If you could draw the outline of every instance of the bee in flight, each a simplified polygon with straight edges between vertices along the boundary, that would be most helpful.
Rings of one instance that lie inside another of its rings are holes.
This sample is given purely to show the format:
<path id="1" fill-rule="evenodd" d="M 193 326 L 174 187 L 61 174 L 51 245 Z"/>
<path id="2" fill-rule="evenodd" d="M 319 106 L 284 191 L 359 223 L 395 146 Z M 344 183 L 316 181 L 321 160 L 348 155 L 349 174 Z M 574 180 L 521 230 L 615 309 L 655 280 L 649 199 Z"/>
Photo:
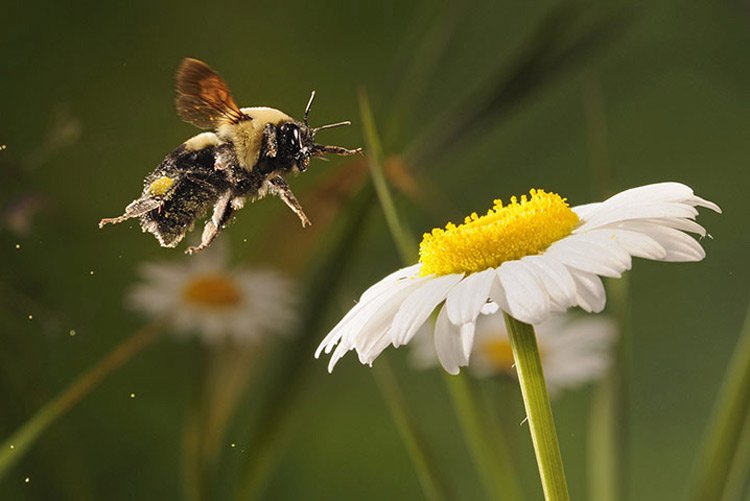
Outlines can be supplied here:
<path id="1" fill-rule="evenodd" d="M 124 214 L 118 217 L 101 219 L 99 228 L 109 223 L 118 223 L 138 217 L 143 231 L 152 233 L 163 247 L 175 247 L 192 227 L 196 220 L 203 217 L 212 206 L 214 212 L 205 224 L 200 245 L 186 249 L 188 254 L 207 248 L 233 216 L 234 212 L 243 207 L 246 197 L 255 200 L 270 194 L 279 197 L 301 220 L 303 227 L 311 224 L 285 179 L 286 174 L 306 171 L 312 157 L 322 157 L 327 154 L 346 155 L 361 153 L 361 148 L 352 149 L 315 143 L 315 135 L 321 130 L 351 124 L 347 121 L 316 127 L 308 126 L 308 117 L 315 93 L 311 94 L 301 123 L 275 108 L 263 107 L 238 108 L 224 80 L 206 64 L 196 59 L 185 58 L 176 72 L 176 113 L 185 121 L 202 129 L 213 129 L 190 138 L 166 156 L 156 169 L 145 178 L 142 196 L 127 206 Z"/>

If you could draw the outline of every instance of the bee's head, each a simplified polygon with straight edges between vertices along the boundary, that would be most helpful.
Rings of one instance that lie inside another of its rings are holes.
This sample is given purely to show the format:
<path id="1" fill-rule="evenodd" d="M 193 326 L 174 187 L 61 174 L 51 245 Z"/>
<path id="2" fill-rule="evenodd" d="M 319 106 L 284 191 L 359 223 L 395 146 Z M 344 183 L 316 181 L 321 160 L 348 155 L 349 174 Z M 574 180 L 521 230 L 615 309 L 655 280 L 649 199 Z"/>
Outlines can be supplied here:
<path id="1" fill-rule="evenodd" d="M 350 155 L 362 152 L 361 147 L 353 150 L 338 146 L 321 145 L 315 142 L 315 135 L 322 130 L 352 124 L 348 121 L 345 121 L 321 126 L 313 128 L 308 125 L 308 118 L 315 93 L 313 90 L 305 110 L 303 123 L 289 122 L 280 126 L 281 141 L 286 145 L 299 171 L 306 170 L 312 157 L 323 157 L 327 154 Z"/>

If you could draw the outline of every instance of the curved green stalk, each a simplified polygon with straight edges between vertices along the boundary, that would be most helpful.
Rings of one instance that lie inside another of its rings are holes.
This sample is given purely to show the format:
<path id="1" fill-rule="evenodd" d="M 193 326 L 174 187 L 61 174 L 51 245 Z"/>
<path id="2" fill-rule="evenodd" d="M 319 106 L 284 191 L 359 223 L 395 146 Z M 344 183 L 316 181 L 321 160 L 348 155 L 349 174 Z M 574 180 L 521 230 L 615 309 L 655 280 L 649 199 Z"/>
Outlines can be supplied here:
<path id="1" fill-rule="evenodd" d="M 512 349 L 533 444 L 545 499 L 549 501 L 569 501 L 567 485 L 552 412 L 533 326 L 523 323 L 504 313 L 505 322 Z"/>
<path id="2" fill-rule="evenodd" d="M 475 390 L 471 385 L 465 374 L 451 375 L 444 373 L 444 377 L 452 402 L 460 423 L 464 436 L 489 498 L 495 500 L 505 499 L 516 500 L 522 499 L 522 493 L 512 465 L 503 433 L 491 433 L 487 415 L 482 412 Z"/>
<path id="3" fill-rule="evenodd" d="M 738 343 L 731 360 L 721 389 L 717 399 L 711 420 L 705 434 L 702 448 L 698 457 L 691 500 L 700 501 L 712 501 L 721 499 L 734 458 L 736 456 L 743 425 L 750 411 L 750 308 L 745 319 Z"/>
<path id="4" fill-rule="evenodd" d="M 5 441 L 0 447 L 0 479 L 4 476 L 13 465 L 21 459 L 36 440 L 49 426 L 71 409 L 107 377 L 152 343 L 161 332 L 162 322 L 155 321 L 137 331 L 118 346 L 92 368 L 80 377 L 60 394 L 41 408 L 35 415 L 28 420 Z"/>
<path id="5" fill-rule="evenodd" d="M 397 380 L 385 355 L 381 355 L 380 360 L 372 366 L 376 382 L 389 408 L 391 415 L 408 450 L 416 471 L 421 486 L 426 499 L 434 501 L 450 499 L 449 492 L 442 478 L 438 474 L 427 448 L 418 431 L 408 410 L 407 404 Z"/>

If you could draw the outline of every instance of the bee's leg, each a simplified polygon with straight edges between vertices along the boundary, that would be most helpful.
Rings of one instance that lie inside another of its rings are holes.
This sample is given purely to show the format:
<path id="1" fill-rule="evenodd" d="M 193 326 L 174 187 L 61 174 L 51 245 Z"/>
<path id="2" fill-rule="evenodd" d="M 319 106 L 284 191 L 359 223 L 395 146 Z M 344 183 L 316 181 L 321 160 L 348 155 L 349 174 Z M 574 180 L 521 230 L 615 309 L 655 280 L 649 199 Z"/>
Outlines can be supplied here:
<path id="1" fill-rule="evenodd" d="M 276 176 L 269 179 L 265 182 L 265 186 L 270 194 L 277 196 L 298 216 L 302 223 L 303 227 L 311 225 L 311 222 L 305 214 L 300 204 L 291 190 L 285 179 L 279 176 Z"/>
<path id="2" fill-rule="evenodd" d="M 146 198 L 142 198 L 134 201 L 126 207 L 125 212 L 122 216 L 111 218 L 105 218 L 100 220 L 99 225 L 100 230 L 105 224 L 114 224 L 122 222 L 129 219 L 139 217 L 149 212 L 162 206 L 164 202 L 164 199 L 148 197 Z"/>
<path id="3" fill-rule="evenodd" d="M 192 254 L 203 250 L 210 245 L 232 216 L 234 212 L 234 205 L 230 203 L 233 194 L 229 191 L 226 191 L 219 197 L 214 206 L 214 210 L 211 219 L 206 222 L 201 239 L 201 243 L 197 246 L 191 246 L 186 251 L 187 254 Z"/>

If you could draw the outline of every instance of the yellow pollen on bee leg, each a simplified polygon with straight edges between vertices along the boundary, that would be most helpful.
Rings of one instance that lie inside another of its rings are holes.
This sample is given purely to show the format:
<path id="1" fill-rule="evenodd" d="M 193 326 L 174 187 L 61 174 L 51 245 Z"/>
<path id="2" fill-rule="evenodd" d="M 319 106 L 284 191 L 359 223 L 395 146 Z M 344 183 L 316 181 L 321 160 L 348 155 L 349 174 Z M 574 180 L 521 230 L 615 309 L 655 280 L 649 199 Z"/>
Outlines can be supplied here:
<path id="1" fill-rule="evenodd" d="M 565 199 L 556 194 L 532 189 L 529 196 L 523 195 L 520 201 L 514 196 L 506 207 L 500 200 L 495 200 L 494 206 L 484 217 L 473 213 L 460 225 L 449 223 L 444 230 L 437 228 L 425 234 L 420 246 L 421 275 L 425 276 L 433 274 L 440 275 L 455 273 L 472 273 L 499 266 L 504 262 L 540 253 L 556 241 L 570 234 L 579 222 L 577 215 L 570 209 Z"/>
<path id="2" fill-rule="evenodd" d="M 192 278 L 186 285 L 183 291 L 183 296 L 186 301 L 196 306 L 209 307 L 217 308 L 234 306 L 240 303 L 242 297 L 242 293 L 236 282 L 227 276 L 217 274 L 213 275 L 203 275 Z"/>
<path id="3" fill-rule="evenodd" d="M 173 185 L 175 181 L 171 178 L 167 176 L 162 176 L 154 181 L 150 184 L 148 190 L 149 194 L 156 196 L 163 196 Z"/>

